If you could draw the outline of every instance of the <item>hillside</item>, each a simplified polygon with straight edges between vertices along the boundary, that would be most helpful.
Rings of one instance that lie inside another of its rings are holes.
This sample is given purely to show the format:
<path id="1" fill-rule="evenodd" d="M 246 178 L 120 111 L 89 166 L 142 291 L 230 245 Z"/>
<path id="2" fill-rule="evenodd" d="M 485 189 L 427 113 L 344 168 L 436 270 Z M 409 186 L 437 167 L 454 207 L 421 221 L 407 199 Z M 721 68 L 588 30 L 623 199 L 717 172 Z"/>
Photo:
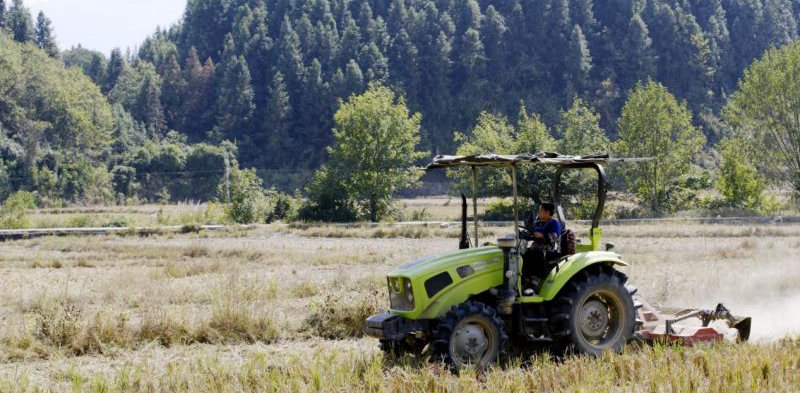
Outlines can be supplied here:
<path id="1" fill-rule="evenodd" d="M 629 0 L 623 1 L 577 0 L 507 1 L 485 0 L 313 0 L 191 0 L 179 25 L 153 34 L 129 60 L 118 51 L 109 60 L 87 53 L 66 53 L 66 62 L 82 66 L 115 102 L 119 103 L 158 136 L 173 128 L 197 141 L 236 140 L 243 165 L 264 168 L 314 169 L 325 161 L 324 149 L 331 141 L 332 114 L 339 99 L 364 90 L 369 82 L 381 82 L 404 94 L 411 109 L 423 113 L 423 147 L 434 153 L 454 151 L 453 132 L 468 130 L 482 110 L 517 116 L 521 101 L 551 126 L 576 96 L 585 99 L 600 112 L 603 126 L 612 138 L 616 135 L 616 120 L 627 93 L 637 82 L 654 78 L 691 106 L 697 124 L 703 126 L 711 145 L 721 132 L 714 117 L 747 66 L 770 46 L 787 44 L 797 38 L 800 3 L 784 0 Z"/>

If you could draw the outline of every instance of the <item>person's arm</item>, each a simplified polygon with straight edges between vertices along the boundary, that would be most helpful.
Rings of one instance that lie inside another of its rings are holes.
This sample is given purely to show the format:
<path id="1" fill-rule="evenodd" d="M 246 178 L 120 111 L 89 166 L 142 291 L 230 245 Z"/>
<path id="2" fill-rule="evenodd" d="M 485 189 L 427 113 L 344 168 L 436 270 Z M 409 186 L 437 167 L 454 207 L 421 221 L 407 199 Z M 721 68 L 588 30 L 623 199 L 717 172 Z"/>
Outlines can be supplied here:
<path id="1" fill-rule="evenodd" d="M 554 220 L 549 223 L 546 228 L 547 251 L 550 252 L 556 253 L 560 252 L 561 236 L 561 226 L 559 222 Z"/>

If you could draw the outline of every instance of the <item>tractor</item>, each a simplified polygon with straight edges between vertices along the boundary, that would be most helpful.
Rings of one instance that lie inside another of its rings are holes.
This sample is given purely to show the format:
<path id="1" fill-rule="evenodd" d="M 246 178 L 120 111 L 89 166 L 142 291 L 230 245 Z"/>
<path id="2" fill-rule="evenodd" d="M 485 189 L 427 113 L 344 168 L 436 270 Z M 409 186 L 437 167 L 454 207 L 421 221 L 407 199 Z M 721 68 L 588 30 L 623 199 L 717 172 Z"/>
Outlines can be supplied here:
<path id="1" fill-rule="evenodd" d="M 607 178 L 603 165 L 613 162 L 637 161 L 642 159 L 611 159 L 607 155 L 567 156 L 554 153 L 512 155 L 436 156 L 427 169 L 466 167 L 472 172 L 473 239 L 468 236 L 466 197 L 462 196 L 461 236 L 458 251 L 412 261 L 391 272 L 387 278 L 390 306 L 387 312 L 371 316 L 366 321 L 365 333 L 378 339 L 383 350 L 394 355 L 409 353 L 429 353 L 433 359 L 444 361 L 455 369 L 485 369 L 507 357 L 507 350 L 534 344 L 595 356 L 607 351 L 621 351 L 628 341 L 636 337 L 646 340 L 679 340 L 687 342 L 722 339 L 710 322 L 723 319 L 736 329 L 738 339 L 748 339 L 750 319 L 734 317 L 720 304 L 716 310 L 683 310 L 668 314 L 637 300 L 636 289 L 619 269 L 629 265 L 613 249 L 613 244 L 602 244 L 601 220 L 607 196 Z M 555 216 L 563 228 L 561 254 L 547 260 L 534 262 L 529 256 L 526 232 L 531 231 L 530 225 L 521 226 L 518 213 L 517 168 L 523 165 L 547 165 L 555 167 L 552 193 Z M 480 245 L 477 206 L 477 170 L 484 167 L 510 169 L 512 182 L 514 233 Z M 586 243 L 577 242 L 566 222 L 561 204 L 562 175 L 566 170 L 592 170 L 597 174 L 596 205 Z M 523 286 L 522 268 L 525 263 L 545 263 L 547 269 L 535 291 Z M 701 326 L 681 326 L 677 323 L 692 318 L 702 319 Z"/>

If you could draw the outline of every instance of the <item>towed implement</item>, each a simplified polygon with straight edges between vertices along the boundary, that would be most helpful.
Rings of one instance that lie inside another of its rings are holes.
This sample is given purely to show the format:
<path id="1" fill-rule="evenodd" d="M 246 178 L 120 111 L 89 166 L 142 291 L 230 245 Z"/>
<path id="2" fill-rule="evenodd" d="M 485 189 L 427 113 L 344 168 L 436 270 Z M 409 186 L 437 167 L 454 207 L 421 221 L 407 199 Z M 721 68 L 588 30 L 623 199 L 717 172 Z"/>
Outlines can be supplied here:
<path id="1" fill-rule="evenodd" d="M 535 345 L 594 355 L 609 351 L 620 351 L 629 340 L 679 342 L 689 345 L 726 339 L 748 340 L 750 319 L 735 317 L 721 305 L 714 310 L 661 310 L 646 303 L 621 270 L 628 265 L 610 244 L 601 245 L 602 233 L 599 225 L 606 201 L 607 179 L 603 165 L 614 162 L 639 161 L 644 159 L 611 159 L 607 155 L 567 156 L 554 153 L 512 155 L 438 156 L 427 169 L 465 167 L 471 171 L 473 190 L 472 201 L 475 235 L 469 238 L 466 197 L 462 197 L 462 234 L 457 251 L 409 262 L 390 273 L 387 278 L 390 303 L 389 311 L 367 318 L 365 332 L 379 340 L 382 350 L 395 354 L 428 352 L 435 358 L 451 364 L 454 369 L 482 369 L 498 362 L 510 350 Z M 547 165 L 555 167 L 552 210 L 561 228 L 560 245 L 544 259 L 538 258 L 527 240 L 536 240 L 535 225 L 530 219 L 520 226 L 517 198 L 517 168 L 523 165 Z M 503 168 L 510 171 L 513 197 L 514 233 L 497 239 L 495 243 L 479 245 L 477 211 L 477 169 L 483 167 Z M 568 170 L 593 170 L 597 175 L 596 206 L 586 244 L 582 243 L 567 225 L 560 202 L 562 194 L 561 175 Z M 523 268 L 537 265 L 535 277 L 523 277 Z"/>

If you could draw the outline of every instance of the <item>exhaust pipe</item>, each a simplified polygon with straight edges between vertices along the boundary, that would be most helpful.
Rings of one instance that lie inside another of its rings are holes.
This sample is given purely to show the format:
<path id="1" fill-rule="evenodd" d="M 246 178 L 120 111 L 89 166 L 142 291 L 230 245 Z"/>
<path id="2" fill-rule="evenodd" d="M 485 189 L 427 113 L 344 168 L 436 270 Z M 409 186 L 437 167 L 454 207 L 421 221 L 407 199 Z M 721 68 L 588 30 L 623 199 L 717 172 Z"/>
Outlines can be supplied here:
<path id="1" fill-rule="evenodd" d="M 462 200 L 461 231 L 461 236 L 459 244 L 459 249 L 461 250 L 470 248 L 470 245 L 468 236 L 467 219 L 467 203 L 466 196 L 462 193 L 461 196 Z"/>

